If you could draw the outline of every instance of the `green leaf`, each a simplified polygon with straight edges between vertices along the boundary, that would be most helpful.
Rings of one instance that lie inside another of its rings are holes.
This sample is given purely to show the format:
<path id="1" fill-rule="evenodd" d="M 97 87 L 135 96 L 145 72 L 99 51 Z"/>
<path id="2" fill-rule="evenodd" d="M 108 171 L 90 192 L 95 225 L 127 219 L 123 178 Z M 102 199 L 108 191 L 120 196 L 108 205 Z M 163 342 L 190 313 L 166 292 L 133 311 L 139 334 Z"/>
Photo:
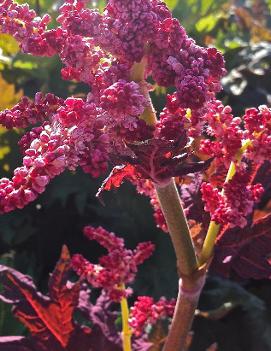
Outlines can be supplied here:
<path id="1" fill-rule="evenodd" d="M 219 15 L 218 15 L 211 14 L 207 16 L 202 18 L 196 23 L 196 27 L 197 31 L 202 32 L 210 32 L 216 25 L 220 17 Z"/>
<path id="2" fill-rule="evenodd" d="M 98 8 L 100 12 L 104 12 L 103 11 L 106 5 L 106 0 L 99 0 L 98 4 Z"/>
<path id="3" fill-rule="evenodd" d="M 13 37 L 8 34 L 6 34 L 0 33 L 0 48 L 3 50 L 4 54 L 10 55 L 14 55 L 19 51 L 19 47 L 18 43 Z"/>
<path id="4" fill-rule="evenodd" d="M 206 14 L 211 7 L 213 6 L 214 2 L 213 0 L 202 0 L 201 3 L 201 12 L 202 14 Z"/>
<path id="5" fill-rule="evenodd" d="M 171 11 L 174 10 L 178 3 L 178 0 L 165 0 L 166 5 L 168 6 Z"/>

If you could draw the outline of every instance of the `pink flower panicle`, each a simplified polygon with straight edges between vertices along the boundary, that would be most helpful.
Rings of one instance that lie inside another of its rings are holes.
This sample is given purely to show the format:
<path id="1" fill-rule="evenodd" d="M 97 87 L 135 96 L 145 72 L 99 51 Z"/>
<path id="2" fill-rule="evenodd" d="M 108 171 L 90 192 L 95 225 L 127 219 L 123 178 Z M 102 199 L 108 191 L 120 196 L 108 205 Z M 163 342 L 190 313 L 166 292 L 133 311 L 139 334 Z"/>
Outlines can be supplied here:
<path id="1" fill-rule="evenodd" d="M 185 127 L 185 123 L 187 123 L 186 113 L 185 109 L 180 108 L 172 113 L 166 106 L 160 114 L 159 119 L 156 125 L 155 135 L 158 139 L 171 140 L 175 141 L 182 140 L 184 146 L 188 143 L 187 131 Z"/>
<path id="2" fill-rule="evenodd" d="M 101 58 L 102 59 L 107 57 L 102 50 L 96 47 L 94 41 L 90 38 L 85 38 L 79 35 L 73 35 L 71 36 L 61 30 L 62 39 L 59 40 L 61 49 L 59 51 L 59 55 L 61 59 L 65 66 L 62 70 L 62 77 L 67 80 L 75 80 L 80 81 L 86 83 L 90 85 L 95 82 L 95 75 L 98 70 Z"/>
<path id="3" fill-rule="evenodd" d="M 67 1 L 61 6 L 58 21 L 61 25 L 57 30 L 47 30 L 47 25 L 51 18 L 47 15 L 41 20 L 28 6 L 15 4 L 10 0 L 5 0 L 0 5 L 0 10 L 3 18 L 0 23 L 4 32 L 14 35 L 21 44 L 23 51 L 37 55 L 45 55 L 49 56 L 58 53 L 66 66 L 63 72 L 65 79 L 76 79 L 93 84 L 102 59 L 113 62 L 112 54 L 120 63 L 127 62 L 130 66 L 135 62 L 139 62 L 145 55 L 149 61 L 147 71 L 158 84 L 165 86 L 173 85 L 177 89 L 180 106 L 198 109 L 216 93 L 221 89 L 219 81 L 225 72 L 223 57 L 215 48 L 204 49 L 196 45 L 192 39 L 188 37 L 184 29 L 172 15 L 163 2 L 154 0 L 132 0 L 128 2 L 121 0 L 110 0 L 107 5 L 102 15 L 96 10 L 86 8 L 86 1 Z"/>
<path id="4" fill-rule="evenodd" d="M 231 106 L 225 106 L 218 100 L 208 103 L 208 110 L 205 115 L 204 118 L 208 124 L 207 131 L 208 135 L 215 138 L 215 141 L 211 141 L 210 139 L 206 139 L 201 142 L 201 152 L 202 152 L 212 157 L 216 157 L 217 164 L 221 162 L 225 164 L 226 168 L 228 168 L 230 161 L 234 161 L 238 152 L 242 145 L 242 141 L 244 138 L 244 132 L 241 127 L 242 122 L 241 118 L 235 117 L 232 114 Z"/>
<path id="5" fill-rule="evenodd" d="M 19 143 L 23 154 L 23 166 L 15 170 L 16 180 L 2 180 L 2 192 L 0 198 L 0 211 L 3 212 L 22 207 L 37 197 L 53 177 L 67 169 L 75 170 L 78 166 L 95 178 L 106 171 L 109 163 L 134 165 L 138 177 L 164 183 L 173 176 L 185 174 L 201 170 L 205 165 L 196 162 L 190 163 L 190 151 L 187 146 L 190 127 L 201 129 L 198 122 L 204 118 L 203 112 L 207 103 L 220 88 L 219 80 L 225 72 L 223 57 L 213 48 L 206 49 L 197 46 L 170 12 L 161 0 L 110 0 L 102 14 L 87 7 L 87 1 L 66 0 L 61 7 L 58 21 L 60 26 L 54 29 L 47 29 L 51 17 L 46 15 L 41 19 L 26 5 L 20 5 L 10 0 L 0 0 L 0 27 L 2 32 L 12 34 L 19 42 L 23 52 L 43 56 L 58 55 L 63 63 L 62 75 L 64 79 L 73 79 L 86 83 L 91 87 L 86 99 L 69 98 L 64 101 L 49 94 L 45 96 L 38 94 L 33 102 L 24 97 L 13 109 L 0 112 L 0 122 L 9 128 L 18 127 L 25 127 L 31 124 L 37 124 L 34 129 L 26 134 Z M 132 81 L 131 70 L 135 62 L 141 62 L 146 62 L 144 78 L 151 78 L 159 84 L 166 86 L 174 86 L 177 91 L 171 98 L 171 102 L 162 113 L 156 126 L 148 126 L 145 121 L 139 118 L 149 105 L 144 93 L 149 89 L 147 83 Z M 162 221 L 162 216 L 153 196 L 153 201 L 158 221 Z M 187 119 L 186 112 L 187 107 L 193 110 L 191 119 Z M 34 162 L 37 157 L 40 162 Z"/>
<path id="6" fill-rule="evenodd" d="M 121 120 L 125 120 L 128 116 L 138 117 L 143 113 L 147 103 L 145 98 L 140 91 L 140 88 L 138 84 L 134 82 L 127 82 L 123 80 L 119 80 L 119 81 L 109 87 L 103 91 L 103 94 L 100 99 L 101 103 L 101 107 L 107 111 L 115 118 Z"/>
<path id="7" fill-rule="evenodd" d="M 247 225 L 247 216 L 252 213 L 254 206 L 259 200 L 264 190 L 261 184 L 257 183 L 252 185 L 250 183 L 250 177 L 246 170 L 239 170 L 231 181 L 224 183 L 224 194 L 210 184 L 203 183 L 201 187 L 202 196 L 205 203 L 205 210 L 210 212 L 212 220 L 219 224 L 226 225 L 227 223 L 231 227 L 237 226 L 242 228 Z"/>
<path id="8" fill-rule="evenodd" d="M 86 1 L 67 1 L 59 8 L 60 15 L 56 20 L 61 24 L 61 28 L 65 30 L 71 34 L 77 34 L 83 36 L 89 37 L 93 37 L 99 34 L 99 26 L 102 20 L 100 13 L 96 10 L 90 9 L 85 7 Z"/>
<path id="9" fill-rule="evenodd" d="M 22 98 L 19 103 L 9 110 L 5 110 L 0 113 L 0 123 L 4 126 L 9 129 L 14 128 L 25 128 L 31 125 L 39 123 L 49 119 L 63 103 L 64 100 L 49 93 L 45 95 L 41 93 L 37 93 L 35 96 L 34 101 L 32 101 L 26 97 Z"/>
<path id="10" fill-rule="evenodd" d="M 208 102 L 208 110 L 205 115 L 204 118 L 208 125 L 206 131 L 208 135 L 215 138 L 215 140 L 206 139 L 201 142 L 201 152 L 216 158 L 217 165 L 222 162 L 228 168 L 230 161 L 236 160 L 237 153 L 242 146 L 242 141 L 249 141 L 251 142 L 247 149 L 243 151 L 243 157 L 247 157 L 254 162 L 261 163 L 270 159 L 271 143 L 271 110 L 266 106 L 260 106 L 258 109 L 254 108 L 247 109 L 243 117 L 241 118 L 233 116 L 230 106 L 224 106 L 219 100 Z"/>
<path id="11" fill-rule="evenodd" d="M 271 109 L 264 105 L 261 105 L 258 109 L 254 108 L 247 109 L 243 118 L 245 125 L 245 137 L 252 142 L 250 146 L 247 151 L 247 157 L 251 159 L 255 162 L 261 163 L 266 160 L 270 160 L 271 148 Z"/>
<path id="12" fill-rule="evenodd" d="M 14 174 L 11 180 L 3 177 L 0 181 L 0 212 L 8 212 L 13 210 L 16 208 L 22 208 L 27 204 L 37 198 L 38 194 L 42 193 L 50 180 L 65 170 L 66 156 L 69 150 L 69 146 L 62 144 L 60 136 L 54 133 L 49 125 L 45 125 L 38 139 L 34 139 L 31 143 L 28 149 L 25 150 L 25 155 L 23 159 L 23 166 L 15 169 Z"/>
<path id="13" fill-rule="evenodd" d="M 46 36 L 46 32 L 47 26 L 51 19 L 49 15 L 47 14 L 41 18 L 37 16 L 34 10 L 31 10 L 28 4 L 20 5 L 10 0 L 1 0 L 0 5 L 0 24 L 1 32 L 13 35 L 21 44 L 22 51 L 26 53 L 30 53 L 34 55 L 43 56 L 51 56 L 56 53 L 53 47 L 49 45 Z"/>
<path id="14" fill-rule="evenodd" d="M 83 231 L 85 236 L 90 240 L 94 240 L 98 242 L 98 243 L 109 251 L 120 249 L 124 249 L 124 240 L 121 238 L 117 237 L 114 233 L 110 232 L 109 232 L 102 227 L 97 227 L 97 228 L 90 226 L 86 226 Z"/>
<path id="15" fill-rule="evenodd" d="M 37 99 L 32 103 L 27 100 L 27 105 L 29 109 L 25 111 L 24 116 L 23 124 L 36 122 L 46 117 L 50 120 L 44 122 L 42 126 L 35 128 L 24 136 L 19 143 L 24 156 L 23 159 L 23 166 L 14 170 L 14 177 L 10 180 L 3 178 L 0 182 L 0 212 L 8 212 L 17 208 L 21 208 L 35 199 L 41 193 L 45 190 L 45 187 L 51 179 L 63 172 L 66 168 L 72 170 L 79 166 L 85 171 L 93 176 L 97 176 L 107 168 L 108 154 L 108 139 L 102 130 L 103 125 L 99 127 L 99 124 L 93 123 L 92 119 L 96 118 L 97 113 L 96 108 L 93 104 L 86 103 L 82 99 L 68 98 L 63 102 L 55 97 L 51 98 L 58 103 L 62 102 L 62 106 L 55 104 L 51 105 L 47 103 L 52 100 L 47 95 L 45 98 Z M 9 118 L 5 111 L 5 119 L 11 123 L 15 124 L 16 118 Z M 40 106 L 37 102 L 41 100 L 47 102 Z M 16 116 L 17 106 L 13 111 L 13 116 Z M 17 126 L 22 124 L 16 122 Z M 21 106 L 21 102 L 17 105 Z"/>
<path id="16" fill-rule="evenodd" d="M 163 319 L 172 318 L 176 301 L 175 299 L 168 300 L 163 297 L 159 299 L 156 303 L 153 298 L 148 296 L 139 296 L 131 309 L 130 321 L 129 322 L 132 328 L 135 335 L 139 336 L 143 334 L 145 329 L 148 325 L 155 325 L 158 321 Z"/>
<path id="17" fill-rule="evenodd" d="M 175 85 L 177 92 L 178 103 L 182 107 L 196 109 L 200 108 L 209 100 L 214 97 L 214 93 L 218 92 L 221 88 L 220 81 L 221 77 L 225 74 L 224 61 L 222 55 L 214 48 L 205 49 L 196 45 L 194 41 L 188 37 L 184 29 L 176 19 L 169 17 L 159 23 L 154 41 L 150 45 L 151 47 L 149 57 L 149 68 L 155 81 L 160 85 L 165 86 Z"/>
<path id="18" fill-rule="evenodd" d="M 89 262 L 80 255 L 74 255 L 72 259 L 72 265 L 74 269 L 80 277 L 86 279 L 92 285 L 97 288 L 103 288 L 108 294 L 113 301 L 119 301 L 123 296 L 127 296 L 130 290 L 126 289 L 125 291 L 121 289 L 122 284 L 131 283 L 134 279 L 137 272 L 137 266 L 143 263 L 146 259 L 150 257 L 154 250 L 154 245 L 150 242 L 140 243 L 135 250 L 130 250 L 125 248 L 123 239 L 116 237 L 114 233 L 111 233 L 101 227 L 96 228 L 88 226 L 84 228 L 85 235 L 91 240 L 95 240 L 108 250 L 108 254 L 103 256 L 99 260 L 99 264 L 93 264 Z"/>
<path id="19" fill-rule="evenodd" d="M 107 5 L 104 12 L 103 20 L 100 26 L 100 34 L 97 39 L 101 47 L 115 55 L 119 60 L 133 63 L 141 60 L 145 52 L 146 43 L 155 35 L 155 31 L 159 22 L 159 19 L 156 11 L 159 7 L 156 1 L 144 0 L 132 0 L 128 2 L 121 0 L 110 0 Z"/>

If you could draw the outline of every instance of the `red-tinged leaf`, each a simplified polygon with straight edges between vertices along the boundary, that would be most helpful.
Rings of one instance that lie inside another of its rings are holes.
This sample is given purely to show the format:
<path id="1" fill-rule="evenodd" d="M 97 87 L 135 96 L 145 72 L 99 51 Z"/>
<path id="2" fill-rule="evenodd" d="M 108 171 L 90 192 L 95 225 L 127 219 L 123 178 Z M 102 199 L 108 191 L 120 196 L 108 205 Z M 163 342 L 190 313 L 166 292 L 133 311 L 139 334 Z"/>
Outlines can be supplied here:
<path id="1" fill-rule="evenodd" d="M 213 264 L 213 269 L 218 272 L 228 277 L 236 275 L 242 278 L 247 279 L 251 278 L 256 279 L 262 279 L 271 278 L 271 264 L 270 260 L 271 254 L 271 213 L 263 218 L 257 221 L 251 226 L 242 229 L 238 228 L 226 229 L 219 235 L 216 245 L 216 249 Z"/>
<path id="2" fill-rule="evenodd" d="M 267 207 L 268 202 L 270 201 L 271 195 L 271 164 L 269 161 L 265 161 L 259 168 L 256 173 L 254 178 L 253 183 L 261 183 L 264 189 L 264 192 L 262 196 L 261 195 L 261 200 L 257 205 L 256 209 L 259 210 L 267 210 L 266 212 L 269 212 Z"/>
<path id="3" fill-rule="evenodd" d="M 111 190 L 114 188 L 119 188 L 125 179 L 126 180 L 130 180 L 132 183 L 139 175 L 133 165 L 127 164 L 129 165 L 123 165 L 114 167 L 110 174 L 103 182 L 96 195 L 98 197 L 100 197 L 101 193 L 106 190 L 107 191 Z"/>
<path id="4" fill-rule="evenodd" d="M 115 325 L 116 320 L 119 316 L 118 312 L 114 311 L 114 305 L 103 292 L 94 305 L 90 301 L 90 292 L 86 285 L 77 283 L 70 290 L 67 286 L 67 276 L 70 266 L 70 256 L 66 247 L 63 247 L 61 257 L 49 281 L 49 294 L 45 296 L 36 291 L 36 288 L 31 278 L 5 266 L 0 266 L 0 282 L 3 286 L 3 291 L 0 295 L 0 299 L 15 306 L 14 312 L 29 329 L 32 335 L 26 338 L 20 337 L 0 337 L 0 351 L 122 351 L 120 334 Z M 85 326 L 80 326 L 72 320 L 72 316 L 75 309 L 86 317 L 86 324 L 92 323 L 92 329 Z M 138 351 L 148 351 L 149 344 L 144 338 L 133 340 L 133 350 Z M 59 340 L 67 340 L 69 341 L 63 346 Z"/>
<path id="5" fill-rule="evenodd" d="M 137 183 L 137 180 L 144 179 L 149 179 L 155 182 L 161 183 L 166 182 L 172 177 L 185 175 L 191 173 L 199 172 L 208 168 L 211 162 L 211 160 L 195 162 L 188 162 L 188 148 L 184 148 L 184 144 L 176 145 L 176 142 L 157 139 L 153 139 L 138 143 L 129 144 L 130 149 L 134 152 L 135 157 L 125 158 L 126 163 L 120 166 L 114 167 L 110 174 L 103 182 L 96 195 L 98 197 L 100 197 L 101 193 L 106 190 L 108 191 L 114 188 L 120 187 L 124 180 L 128 180 L 133 183 Z M 184 152 L 182 154 L 178 154 L 179 150 Z"/>
<path id="6" fill-rule="evenodd" d="M 188 160 L 189 155 L 190 153 L 189 146 L 186 146 L 186 139 L 180 138 L 180 141 L 170 141 L 163 139 L 151 139 L 139 143 L 129 144 L 130 149 L 134 152 L 136 158 L 132 158 L 128 161 L 132 164 L 136 165 L 136 170 L 146 179 L 150 179 L 158 183 L 162 183 L 175 176 L 179 176 L 200 171 L 209 167 L 211 160 L 194 162 Z"/>
<path id="7" fill-rule="evenodd" d="M 69 268 L 70 256 L 67 248 L 64 246 L 62 252 L 61 257 L 50 280 L 49 287 L 49 295 L 45 296 L 38 292 L 35 286 L 30 278 L 14 270 L 4 266 L 0 266 L 0 276 L 4 291 L 0 294 L 0 299 L 7 303 L 11 303 L 15 306 L 13 310 L 14 315 L 28 328 L 32 336 L 45 345 L 56 345 L 55 349 L 59 346 L 64 349 L 68 346 L 70 338 L 75 328 L 72 318 L 74 310 L 78 303 L 79 291 L 80 287 L 79 283 L 75 284 L 71 289 L 66 286 L 66 275 Z"/>
<path id="8" fill-rule="evenodd" d="M 204 204 L 202 199 L 201 190 L 200 192 L 202 181 L 203 183 L 203 178 L 201 174 L 198 173 L 193 175 L 191 181 L 186 182 L 178 187 L 183 204 L 186 214 L 187 218 L 201 224 L 203 231 L 207 232 L 208 226 L 210 222 L 210 215 L 204 209 Z"/>

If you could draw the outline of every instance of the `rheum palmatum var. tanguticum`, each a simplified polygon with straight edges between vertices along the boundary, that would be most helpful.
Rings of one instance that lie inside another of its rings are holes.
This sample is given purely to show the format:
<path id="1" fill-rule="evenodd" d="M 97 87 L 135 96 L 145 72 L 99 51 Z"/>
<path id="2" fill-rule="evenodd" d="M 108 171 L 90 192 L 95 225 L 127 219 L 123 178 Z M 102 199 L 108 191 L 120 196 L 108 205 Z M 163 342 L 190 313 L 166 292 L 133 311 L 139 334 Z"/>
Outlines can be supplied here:
<path id="1" fill-rule="evenodd" d="M 249 262 L 252 277 L 270 277 L 271 271 L 267 257 L 271 250 L 266 229 L 270 221 L 269 215 L 257 221 L 254 214 L 260 200 L 267 198 L 270 185 L 266 175 L 271 173 L 269 161 L 271 149 L 271 110 L 265 106 L 248 109 L 242 117 L 234 117 L 231 108 L 216 100 L 215 94 L 221 90 L 220 80 L 225 73 L 223 56 L 214 48 L 202 48 L 191 39 L 163 2 L 158 0 L 110 0 L 102 13 L 87 7 L 87 1 L 67 1 L 59 8 L 58 28 L 48 29 L 50 15 L 40 18 L 26 5 L 18 5 L 10 0 L 0 1 L 0 31 L 14 36 L 20 44 L 22 52 L 38 56 L 58 55 L 63 64 L 62 78 L 86 83 L 90 90 L 85 98 L 68 97 L 63 99 L 53 95 L 37 93 L 33 101 L 25 97 L 14 108 L 0 112 L 0 123 L 8 128 L 33 126 L 32 130 L 26 133 L 19 142 L 24 164 L 15 170 L 12 179 L 0 179 L 0 211 L 4 213 L 26 206 L 43 192 L 50 180 L 67 169 L 74 170 L 80 167 L 93 177 L 107 174 L 113 168 L 97 193 L 99 197 L 103 191 L 119 186 L 126 179 L 134 184 L 138 192 L 149 197 L 157 225 L 170 234 L 176 254 L 179 276 L 179 293 L 164 351 L 182 350 L 213 253 L 216 242 L 217 250 L 214 261 L 228 276 L 233 269 L 242 276 L 249 276 L 245 263 Z M 80 256 L 75 256 L 71 262 L 77 273 L 95 287 L 103 288 L 112 299 L 121 301 L 123 322 L 123 350 L 131 350 L 131 332 L 138 334 L 148 320 L 158 318 L 156 313 L 142 312 L 150 305 L 162 315 L 167 303 L 162 300 L 158 306 L 147 298 L 141 298 L 135 305 L 128 325 L 129 314 L 125 284 L 133 280 L 137 267 L 152 252 L 152 244 L 144 243 L 134 251 L 126 250 L 122 241 L 100 228 L 95 230 L 87 226 L 86 235 L 100 242 L 109 252 L 98 265 L 93 265 Z M 150 81 L 164 87 L 175 87 L 175 92 L 168 96 L 166 105 L 159 115 L 155 111 L 149 93 L 153 88 Z M 256 251 L 254 265 L 250 243 Z"/>

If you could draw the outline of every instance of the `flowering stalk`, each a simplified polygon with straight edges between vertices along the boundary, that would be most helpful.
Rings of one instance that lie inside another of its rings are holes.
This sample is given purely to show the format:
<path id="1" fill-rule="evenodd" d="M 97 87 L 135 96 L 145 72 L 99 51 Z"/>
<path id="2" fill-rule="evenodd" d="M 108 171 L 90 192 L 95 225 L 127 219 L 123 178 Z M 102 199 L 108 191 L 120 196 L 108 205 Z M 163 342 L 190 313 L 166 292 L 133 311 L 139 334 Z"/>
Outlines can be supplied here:
<path id="1" fill-rule="evenodd" d="M 4 178 L 0 180 L 0 212 L 8 212 L 25 206 L 36 198 L 53 178 L 68 169 L 73 171 L 80 167 L 95 178 L 103 174 L 111 163 L 116 166 L 103 186 L 107 191 L 113 186 L 119 186 L 125 177 L 143 189 L 145 180 L 152 182 L 150 194 L 155 188 L 176 253 L 178 271 L 180 278 L 178 300 L 164 351 L 179 351 L 183 349 L 205 279 L 208 259 L 212 252 L 215 239 L 220 227 L 212 221 L 203 252 L 204 259 L 199 265 L 174 177 L 201 171 L 208 162 L 190 162 L 189 137 L 199 135 L 207 121 L 219 143 L 205 142 L 205 149 L 215 155 L 224 143 L 228 147 L 231 159 L 239 149 L 243 139 L 261 138 L 258 144 L 269 146 L 266 156 L 258 152 L 258 157 L 269 157 L 271 147 L 259 128 L 269 126 L 269 112 L 264 109 L 249 112 L 246 119 L 247 135 L 240 130 L 241 121 L 232 117 L 230 109 L 213 100 L 216 93 L 221 90 L 220 80 L 225 73 L 223 56 L 214 48 L 200 48 L 186 33 L 184 29 L 162 1 L 140 0 L 109 0 L 103 14 L 88 8 L 85 0 L 66 0 L 60 8 L 59 25 L 56 29 L 48 29 L 50 18 L 47 14 L 41 19 L 34 11 L 11 0 L 0 1 L 0 21 L 1 31 L 13 35 L 20 43 L 22 51 L 29 54 L 48 57 L 58 54 L 64 66 L 61 72 L 64 79 L 81 81 L 91 87 L 86 99 L 69 98 L 65 100 L 50 96 L 42 97 L 38 95 L 33 104 L 25 99 L 14 108 L 0 113 L 0 122 L 9 128 L 24 127 L 39 122 L 41 126 L 33 129 L 22 138 L 20 145 L 24 156 L 23 166 L 16 169 L 11 180 Z M 154 250 L 150 243 L 139 244 L 134 251 L 125 249 L 123 240 L 101 228 L 86 227 L 85 233 L 89 239 L 96 240 L 108 250 L 108 255 L 102 257 L 98 265 L 89 262 L 80 255 L 73 256 L 73 269 L 95 287 L 103 288 L 112 300 L 121 303 L 123 323 L 123 351 L 131 351 L 131 332 L 128 325 L 129 312 L 124 283 L 131 283 L 139 266 Z M 148 78 L 163 87 L 175 87 L 176 91 L 168 96 L 167 103 L 158 120 L 149 94 Z M 259 188 L 248 189 L 244 180 L 246 190 L 250 191 L 250 197 L 242 217 L 244 224 L 246 212 L 251 209 Z M 230 166 L 228 181 L 234 177 L 236 164 Z M 255 114 L 261 123 L 253 123 Z M 217 128 L 222 123 L 224 128 Z M 218 194 L 218 202 L 222 196 Z"/>
<path id="2" fill-rule="evenodd" d="M 173 351 L 171 350 L 181 351 L 185 344 L 186 338 L 190 330 L 198 300 L 205 281 L 206 271 L 204 270 L 199 271 L 196 256 L 187 221 L 183 209 L 178 191 L 175 182 L 174 178 L 171 178 L 167 184 L 159 185 L 154 183 L 155 188 L 169 231 L 176 255 L 178 271 L 181 277 L 179 287 L 178 297 L 171 326 L 169 332 L 163 351 Z M 148 102 L 148 106 L 140 118 L 144 119 L 148 124 L 155 125 L 157 121 L 155 112 L 148 91 L 142 90 Z M 143 72 L 144 66 L 142 63 L 141 68 Z M 135 71 L 138 73 L 138 69 Z M 200 271 L 200 277 L 198 274 Z"/>
<path id="3" fill-rule="evenodd" d="M 178 192 L 175 183 L 175 181 L 172 177 L 166 185 L 162 185 L 154 184 L 170 233 L 177 259 L 177 265 L 180 272 L 185 275 L 189 275 L 197 269 L 197 261 L 187 221 L 183 210 Z M 134 64 L 131 72 L 131 78 L 138 81 L 141 80 L 142 88 L 143 86 L 142 92 L 148 102 L 147 106 L 140 118 L 144 119 L 149 125 L 155 125 L 157 121 L 156 114 L 148 91 L 143 81 L 144 77 L 145 61 L 144 57 L 139 64 Z"/>
<path id="4" fill-rule="evenodd" d="M 197 260 L 188 225 L 181 203 L 174 179 L 171 179 L 170 183 L 164 187 L 155 186 L 162 210 L 164 214 L 171 237 L 176 254 L 178 271 L 181 277 L 179 284 L 178 298 L 176 304 L 172 322 L 163 351 L 170 351 L 174 350 L 179 351 L 183 350 L 189 332 L 193 321 L 195 310 L 197 306 L 199 297 L 205 281 L 206 273 L 205 266 L 198 270 Z"/>
<path id="5" fill-rule="evenodd" d="M 211 221 L 209 225 L 207 233 L 199 260 L 199 264 L 202 265 L 207 262 L 210 258 L 212 256 L 216 239 L 221 227 L 221 224 L 217 224 L 215 221 Z M 236 173 L 236 165 L 240 164 L 241 160 L 243 154 L 246 150 L 252 144 L 250 140 L 246 140 L 238 152 L 236 156 L 236 160 L 231 162 L 230 167 L 229 167 L 225 181 L 225 183 L 227 183 L 232 180 Z M 224 188 L 222 191 L 222 196 L 224 193 Z"/>
<path id="6" fill-rule="evenodd" d="M 101 257 L 98 264 L 93 264 L 79 254 L 72 256 L 72 267 L 79 276 L 83 279 L 87 279 L 88 283 L 97 288 L 102 288 L 107 296 L 114 302 L 120 303 L 121 307 L 122 325 L 122 333 L 123 351 L 131 351 L 131 341 L 132 331 L 128 323 L 129 319 L 129 309 L 127 299 L 128 292 L 126 288 L 126 283 L 132 283 L 137 272 L 137 266 L 143 263 L 146 259 L 150 257 L 154 250 L 154 245 L 150 242 L 140 242 L 134 250 L 127 249 L 124 244 L 124 240 L 118 237 L 113 233 L 101 227 L 86 226 L 84 229 L 85 236 L 90 240 L 95 240 L 102 246 L 107 249 L 108 254 Z"/>
<path id="7" fill-rule="evenodd" d="M 162 210 L 164 214 L 175 251 L 177 259 L 177 265 L 180 275 L 188 276 L 194 272 L 197 268 L 197 261 L 188 225 L 182 206 L 176 185 L 173 177 L 166 186 L 160 186 L 156 185 L 156 190 Z"/>
<path id="8" fill-rule="evenodd" d="M 129 309 L 127 299 L 126 297 L 122 297 L 120 303 L 121 307 L 122 323 L 122 337 L 123 347 L 123 351 L 132 351 L 131 343 L 131 339 L 132 333 L 131 329 L 129 325 Z M 125 286 L 123 283 L 121 286 L 121 290 L 125 291 Z"/>

